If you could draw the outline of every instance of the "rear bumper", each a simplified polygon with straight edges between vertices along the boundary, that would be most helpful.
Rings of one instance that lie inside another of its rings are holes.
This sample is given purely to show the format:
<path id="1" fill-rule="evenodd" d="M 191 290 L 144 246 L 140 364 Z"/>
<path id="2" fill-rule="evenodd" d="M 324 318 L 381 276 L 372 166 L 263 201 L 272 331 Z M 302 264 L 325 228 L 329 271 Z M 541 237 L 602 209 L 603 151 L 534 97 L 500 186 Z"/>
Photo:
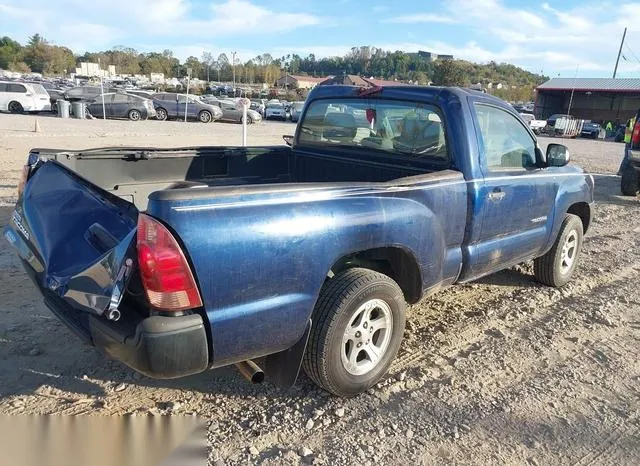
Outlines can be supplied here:
<path id="1" fill-rule="evenodd" d="M 198 314 L 179 316 L 153 316 L 141 319 L 134 317 L 139 315 L 132 309 L 127 309 L 123 301 L 119 307 L 122 317 L 116 322 L 109 321 L 104 317 L 75 309 L 65 300 L 53 292 L 41 286 L 34 268 L 18 252 L 25 270 L 43 296 L 45 305 L 86 344 L 95 346 L 110 356 L 124 363 L 133 369 L 150 377 L 163 379 L 176 378 L 201 372 L 209 368 L 209 348 L 203 318 Z"/>
<path id="2" fill-rule="evenodd" d="M 190 375 L 204 371 L 209 365 L 207 337 L 202 317 L 197 314 L 173 317 L 159 316 L 151 316 L 135 323 L 126 320 L 127 309 L 121 310 L 123 314 L 122 321 L 112 322 L 104 318 L 73 309 L 62 299 L 45 291 L 45 305 L 86 343 L 94 345 L 110 356 L 122 362 L 133 369 L 152 378 L 167 379 Z"/>

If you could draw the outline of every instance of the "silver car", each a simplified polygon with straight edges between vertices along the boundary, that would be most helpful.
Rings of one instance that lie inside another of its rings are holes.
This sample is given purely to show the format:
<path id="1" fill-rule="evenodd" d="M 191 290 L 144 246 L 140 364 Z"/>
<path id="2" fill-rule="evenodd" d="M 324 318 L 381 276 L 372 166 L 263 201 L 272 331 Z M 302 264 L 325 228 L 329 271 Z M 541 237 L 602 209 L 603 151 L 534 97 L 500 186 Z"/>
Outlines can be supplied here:
<path id="1" fill-rule="evenodd" d="M 304 106 L 304 102 L 294 102 L 291 104 L 290 111 L 290 117 L 292 122 L 297 122 L 299 119 L 301 115 L 302 110 Z"/>
<path id="2" fill-rule="evenodd" d="M 265 110 L 265 120 L 274 119 L 286 120 L 286 111 L 282 103 L 268 103 Z"/>
<path id="3" fill-rule="evenodd" d="M 222 116 L 219 121 L 225 121 L 242 123 L 243 111 L 237 109 L 235 103 L 226 101 L 219 101 L 212 104 L 219 106 L 222 111 Z M 257 112 L 255 110 L 247 109 L 247 124 L 250 124 L 258 122 L 262 120 L 262 116 Z"/>

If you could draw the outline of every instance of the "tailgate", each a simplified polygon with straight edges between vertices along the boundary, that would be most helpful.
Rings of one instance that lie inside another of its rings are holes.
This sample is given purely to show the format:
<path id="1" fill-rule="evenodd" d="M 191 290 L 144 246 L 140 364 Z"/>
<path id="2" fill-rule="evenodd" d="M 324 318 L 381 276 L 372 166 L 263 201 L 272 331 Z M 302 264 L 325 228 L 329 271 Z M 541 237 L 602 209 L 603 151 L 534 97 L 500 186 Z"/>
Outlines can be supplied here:
<path id="1" fill-rule="evenodd" d="M 135 241 L 137 210 L 133 205 L 97 187 L 51 159 L 38 166 L 26 185 L 4 234 L 6 239 L 15 247 L 23 260 L 30 275 L 44 293 L 54 293 L 76 309 L 100 315 L 118 306 L 135 262 Z"/>

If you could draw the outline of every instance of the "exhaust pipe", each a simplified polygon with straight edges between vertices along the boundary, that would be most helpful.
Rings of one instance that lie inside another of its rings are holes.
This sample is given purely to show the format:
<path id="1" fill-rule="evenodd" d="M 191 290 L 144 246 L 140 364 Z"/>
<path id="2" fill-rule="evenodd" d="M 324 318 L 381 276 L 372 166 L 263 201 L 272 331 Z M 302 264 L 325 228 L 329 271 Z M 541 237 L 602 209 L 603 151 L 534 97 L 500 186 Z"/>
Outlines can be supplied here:
<path id="1" fill-rule="evenodd" d="M 261 384 L 264 380 L 264 373 L 262 369 L 256 364 L 250 360 L 241 362 L 234 364 L 243 377 L 253 384 Z"/>

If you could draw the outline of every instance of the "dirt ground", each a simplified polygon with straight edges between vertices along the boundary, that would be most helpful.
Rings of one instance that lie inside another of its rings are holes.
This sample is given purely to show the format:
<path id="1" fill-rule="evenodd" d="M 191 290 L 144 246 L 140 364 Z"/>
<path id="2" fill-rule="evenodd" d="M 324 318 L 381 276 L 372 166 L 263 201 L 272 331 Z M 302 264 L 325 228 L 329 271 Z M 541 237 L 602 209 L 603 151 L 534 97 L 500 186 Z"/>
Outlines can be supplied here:
<path id="1" fill-rule="evenodd" d="M 337 399 L 316 388 L 303 374 L 292 391 L 281 391 L 268 383 L 252 387 L 231 367 L 178 380 L 160 381 L 144 378 L 82 343 L 43 306 L 39 295 L 3 239 L 0 246 L 0 414 L 37 413 L 120 415 L 129 413 L 181 415 L 195 413 L 209 420 L 210 464 L 325 464 L 329 465 L 420 464 L 512 464 L 551 465 L 640 464 L 640 291 L 640 201 L 619 196 L 619 178 L 614 175 L 622 155 L 622 144 L 585 140 L 567 140 L 574 162 L 595 175 L 597 200 L 594 222 L 585 241 L 580 267 L 572 283 L 559 291 L 534 283 L 531 264 L 519 266 L 470 284 L 451 287 L 409 308 L 408 324 L 400 354 L 387 379 L 364 395 L 348 400 Z M 76 148 L 113 145 L 182 146 L 202 144 L 235 145 L 241 140 L 239 125 L 168 122 L 80 121 L 38 117 L 40 132 L 34 132 L 35 116 L 0 115 L 0 225 L 5 225 L 14 202 L 20 167 L 29 148 L 37 146 Z M 250 144 L 280 143 L 282 134 L 293 133 L 293 124 L 268 122 L 249 128 Z"/>

